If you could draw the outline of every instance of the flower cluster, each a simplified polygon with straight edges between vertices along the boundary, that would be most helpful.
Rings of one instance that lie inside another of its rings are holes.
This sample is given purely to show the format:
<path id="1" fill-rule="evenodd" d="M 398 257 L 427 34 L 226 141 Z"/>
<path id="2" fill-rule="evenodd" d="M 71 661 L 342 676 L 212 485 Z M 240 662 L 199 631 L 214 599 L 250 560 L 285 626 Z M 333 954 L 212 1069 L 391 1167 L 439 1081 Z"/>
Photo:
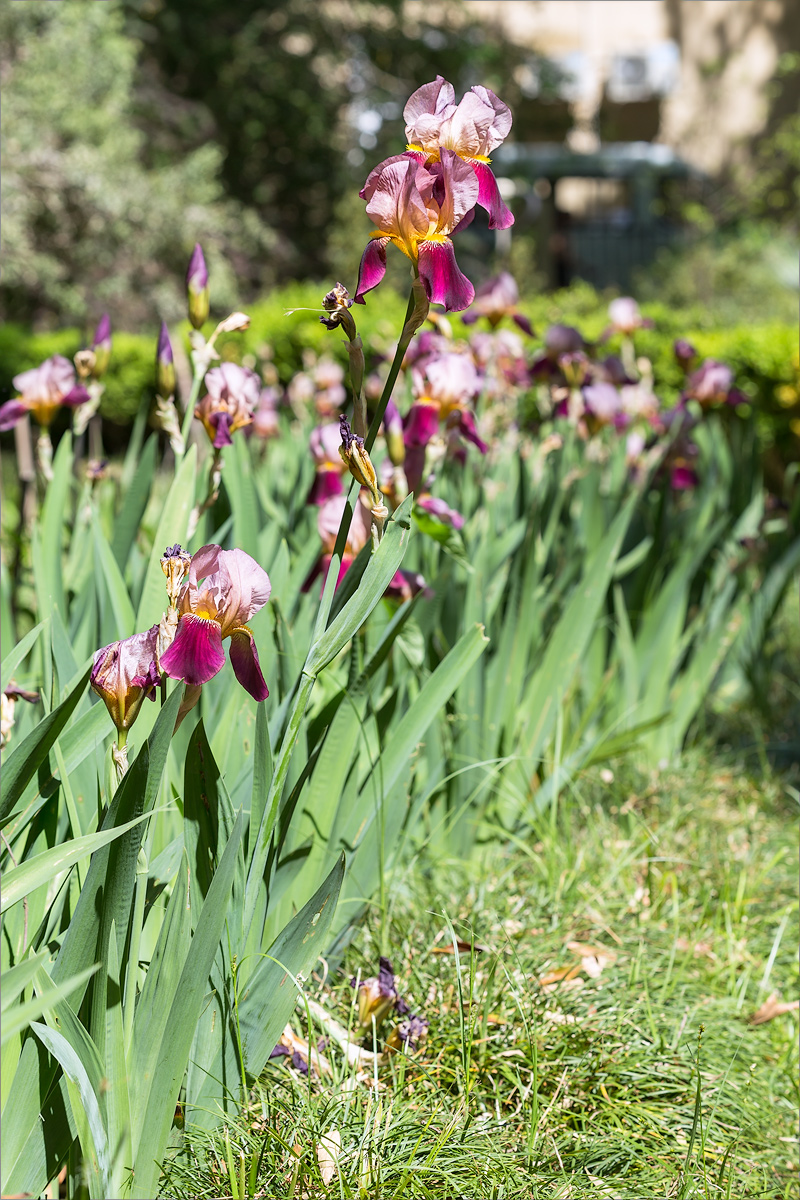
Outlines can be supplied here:
<path id="1" fill-rule="evenodd" d="M 504 204 L 490 166 L 489 154 L 506 138 L 513 122 L 508 107 L 489 89 L 476 85 L 456 106 L 454 87 L 438 75 L 436 80 L 417 89 L 405 106 L 407 150 L 380 163 L 369 175 L 359 195 L 367 201 L 366 212 L 377 228 L 362 256 L 354 301 L 364 303 L 364 296 L 382 281 L 386 268 L 386 248 L 391 242 L 410 260 L 429 302 L 442 304 L 448 311 L 464 311 L 475 297 L 474 287 L 457 266 L 452 238 L 472 221 L 476 204 L 488 210 L 490 228 L 508 228 L 514 217 Z"/>
<path id="2" fill-rule="evenodd" d="M 127 733 L 137 717 L 145 699 L 155 700 L 156 691 L 165 676 L 186 682 L 191 693 L 184 714 L 198 701 L 200 688 L 220 671 L 226 662 L 221 642 L 230 638 L 230 660 L 238 681 L 258 702 L 267 698 L 269 692 L 261 671 L 255 641 L 246 622 L 268 602 L 271 588 L 267 573 L 241 549 L 225 550 L 210 543 L 190 556 L 177 545 L 167 548 L 160 562 L 167 581 L 168 607 L 161 621 L 148 630 L 105 646 L 95 653 L 90 679 L 93 690 L 102 698 L 120 735 L 120 746 L 124 746 Z"/>
<path id="3" fill-rule="evenodd" d="M 358 981 L 355 977 L 350 980 L 351 987 L 356 988 L 357 1016 L 357 1025 L 364 1035 L 370 1037 L 378 1031 L 392 1012 L 402 1019 L 392 1029 L 385 1041 L 387 1049 L 395 1051 L 415 1051 L 420 1048 L 427 1036 L 429 1021 L 419 1014 L 411 1014 L 408 1004 L 399 994 L 391 962 L 382 956 L 379 960 L 379 971 L 377 976 Z"/>

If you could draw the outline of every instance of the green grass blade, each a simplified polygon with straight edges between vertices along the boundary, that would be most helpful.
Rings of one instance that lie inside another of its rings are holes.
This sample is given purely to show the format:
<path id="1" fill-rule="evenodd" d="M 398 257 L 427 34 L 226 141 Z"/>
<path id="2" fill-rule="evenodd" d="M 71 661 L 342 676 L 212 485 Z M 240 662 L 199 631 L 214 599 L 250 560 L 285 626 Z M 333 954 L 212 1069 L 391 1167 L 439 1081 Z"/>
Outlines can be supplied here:
<path id="1" fill-rule="evenodd" d="M 0 676 L 3 688 L 10 682 L 17 667 L 24 659 L 35 643 L 44 626 L 44 622 L 40 622 L 23 637 L 17 645 L 12 648 L 3 660 L 0 669 Z"/>

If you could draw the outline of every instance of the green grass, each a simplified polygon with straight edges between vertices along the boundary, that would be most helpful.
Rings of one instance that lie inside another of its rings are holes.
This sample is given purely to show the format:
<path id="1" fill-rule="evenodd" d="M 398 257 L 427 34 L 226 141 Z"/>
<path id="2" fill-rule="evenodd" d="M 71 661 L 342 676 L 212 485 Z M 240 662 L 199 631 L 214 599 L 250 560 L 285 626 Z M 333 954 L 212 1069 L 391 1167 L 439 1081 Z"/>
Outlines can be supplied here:
<path id="1" fill-rule="evenodd" d="M 232 1164 L 238 1177 L 244 1151 L 245 1196 L 494 1198 L 797 1197 L 797 1010 L 756 1026 L 748 1020 L 773 990 L 789 1000 L 797 993 L 796 805 L 785 782 L 775 777 L 753 781 L 734 763 L 697 750 L 677 769 L 645 777 L 625 766 L 612 782 L 591 772 L 561 798 L 554 826 L 548 813 L 526 841 L 505 852 L 493 845 L 474 863 L 431 861 L 421 851 L 412 868 L 393 881 L 391 911 L 371 910 L 338 970 L 307 985 L 346 1026 L 352 1016 L 351 973 L 373 974 L 380 952 L 392 957 L 402 993 L 432 1021 L 427 1045 L 413 1058 L 395 1057 L 381 1069 L 377 1090 L 369 1072 L 359 1081 L 333 1049 L 334 1078 L 303 1080 L 283 1059 L 270 1065 L 252 1095 L 251 1109 L 229 1132 Z M 224 1137 L 219 1133 L 197 1139 L 173 1161 L 163 1194 L 178 1197 L 232 1196 Z M 543 990 L 540 978 L 581 961 L 566 945 L 574 940 L 611 951 L 595 979 L 582 974 Z M 339 1171 L 325 1190 L 315 1148 L 331 1128 L 341 1133 Z M 484 948 L 452 955 L 453 935 Z M 307 1037 L 306 1017 L 296 1012 L 294 1030 Z"/>

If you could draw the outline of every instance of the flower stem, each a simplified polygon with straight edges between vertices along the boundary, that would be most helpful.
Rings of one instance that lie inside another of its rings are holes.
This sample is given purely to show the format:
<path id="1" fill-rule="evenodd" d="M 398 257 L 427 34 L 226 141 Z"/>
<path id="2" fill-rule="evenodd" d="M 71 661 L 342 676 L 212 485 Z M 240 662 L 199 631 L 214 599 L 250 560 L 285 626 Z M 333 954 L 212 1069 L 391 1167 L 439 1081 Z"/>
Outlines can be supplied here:
<path id="1" fill-rule="evenodd" d="M 176 464 L 181 460 L 188 446 L 189 436 L 195 408 L 201 386 L 206 374 L 207 365 L 196 365 L 191 388 L 186 404 L 181 430 L 181 435 L 183 443 L 183 451 L 180 456 L 176 454 Z"/>
<path id="2" fill-rule="evenodd" d="M 416 331 L 412 319 L 418 300 L 418 288 L 422 286 L 417 277 L 412 286 L 402 331 L 388 375 L 365 440 L 365 447 L 368 452 L 372 449 L 389 400 L 392 394 L 405 354 Z"/>

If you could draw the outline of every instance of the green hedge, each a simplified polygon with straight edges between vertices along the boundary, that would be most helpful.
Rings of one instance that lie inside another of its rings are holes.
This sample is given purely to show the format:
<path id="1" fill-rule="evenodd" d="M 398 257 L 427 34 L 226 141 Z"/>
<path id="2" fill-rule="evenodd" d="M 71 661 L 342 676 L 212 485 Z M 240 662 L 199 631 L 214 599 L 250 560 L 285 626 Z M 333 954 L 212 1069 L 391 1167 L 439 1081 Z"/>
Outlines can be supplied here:
<path id="1" fill-rule="evenodd" d="M 672 352 L 674 338 L 681 336 L 693 342 L 702 356 L 719 358 L 734 367 L 738 384 L 752 402 L 759 416 L 760 431 L 766 442 L 779 441 L 782 457 L 800 458 L 798 376 L 796 330 L 790 325 L 776 322 L 728 327 L 715 326 L 713 313 L 699 307 L 676 309 L 654 303 L 642 307 L 656 325 L 637 334 L 637 349 L 653 361 L 660 394 L 667 403 L 677 396 L 683 379 Z M 284 384 L 303 366 L 303 352 L 328 353 L 346 363 L 342 334 L 326 330 L 318 320 L 324 284 L 296 283 L 274 292 L 247 308 L 252 321 L 249 331 L 219 339 L 222 357 L 240 362 L 249 355 L 259 361 L 267 345 Z M 101 411 L 106 418 L 124 424 L 131 420 L 144 393 L 152 393 L 156 331 L 150 336 L 114 331 L 114 344 Z M 521 305 L 540 337 L 548 325 L 558 321 L 577 326 L 588 339 L 597 339 L 606 327 L 609 295 L 600 295 L 587 284 L 579 283 L 558 292 L 526 298 Z M 21 326 L 7 325 L 0 330 L 0 389 L 11 395 L 11 377 L 57 352 L 70 357 L 87 341 L 78 329 L 68 329 L 47 333 L 32 333 Z M 405 310 L 406 299 L 384 286 L 354 311 L 367 349 L 382 352 L 391 348 L 398 335 Z M 466 331 L 457 316 L 450 318 L 456 336 Z M 188 323 L 173 334 L 185 337 L 188 350 Z"/>

